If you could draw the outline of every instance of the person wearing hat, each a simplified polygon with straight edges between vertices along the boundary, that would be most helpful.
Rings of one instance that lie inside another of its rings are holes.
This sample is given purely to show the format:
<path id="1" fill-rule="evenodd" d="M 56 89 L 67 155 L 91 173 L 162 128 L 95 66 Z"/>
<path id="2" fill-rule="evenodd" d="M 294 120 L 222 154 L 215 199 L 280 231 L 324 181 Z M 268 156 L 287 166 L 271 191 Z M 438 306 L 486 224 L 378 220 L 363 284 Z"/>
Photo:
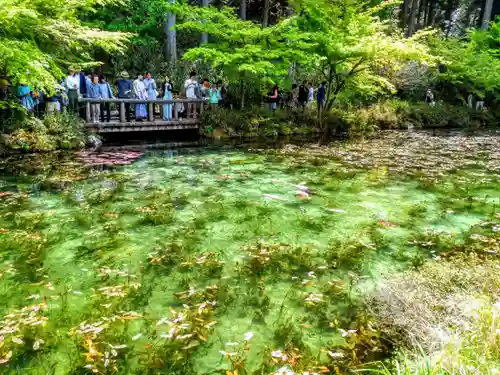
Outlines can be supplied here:
<path id="1" fill-rule="evenodd" d="M 130 78 L 128 72 L 124 71 L 119 74 L 119 78 L 116 80 L 115 84 L 117 88 L 118 94 L 118 98 L 123 99 L 130 99 L 132 92 L 132 81 L 128 78 Z M 125 103 L 126 119 L 128 123 L 130 120 L 130 103 Z"/>

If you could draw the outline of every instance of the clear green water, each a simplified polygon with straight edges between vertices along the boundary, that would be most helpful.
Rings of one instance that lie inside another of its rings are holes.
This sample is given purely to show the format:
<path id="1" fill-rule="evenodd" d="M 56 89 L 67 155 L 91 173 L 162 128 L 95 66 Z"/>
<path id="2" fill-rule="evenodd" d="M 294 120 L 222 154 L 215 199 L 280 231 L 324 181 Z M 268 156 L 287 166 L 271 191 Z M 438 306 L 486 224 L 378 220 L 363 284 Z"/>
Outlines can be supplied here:
<path id="1" fill-rule="evenodd" d="M 384 356 L 370 345 L 343 335 L 341 330 L 366 330 L 367 320 L 361 301 L 375 281 L 466 244 L 469 236 L 481 222 L 498 218 L 500 194 L 498 182 L 500 139 L 496 134 L 468 136 L 460 135 L 434 137 L 424 133 L 388 133 L 382 139 L 317 146 L 256 149 L 206 149 L 193 152 L 148 152 L 133 165 L 89 171 L 67 154 L 8 160 L 3 164 L 0 230 L 0 325 L 0 373 L 63 374 L 96 373 L 143 374 L 196 374 L 217 373 L 238 368 L 240 373 L 268 373 L 285 365 L 297 371 L 327 367 L 331 372 Z M 364 345 L 371 348 L 362 354 L 358 347 Z M 244 336 L 251 331 L 253 337 L 245 343 Z M 281 350 L 286 359 L 279 357 L 275 350 Z M 313 193 L 305 195 L 305 185 Z M 225 356 L 220 352 L 237 353 Z"/>

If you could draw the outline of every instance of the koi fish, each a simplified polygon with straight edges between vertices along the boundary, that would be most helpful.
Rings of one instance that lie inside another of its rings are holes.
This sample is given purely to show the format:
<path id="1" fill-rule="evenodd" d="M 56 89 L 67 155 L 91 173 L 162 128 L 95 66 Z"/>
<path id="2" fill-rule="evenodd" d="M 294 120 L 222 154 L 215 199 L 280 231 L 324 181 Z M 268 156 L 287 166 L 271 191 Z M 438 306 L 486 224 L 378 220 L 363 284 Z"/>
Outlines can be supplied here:
<path id="1" fill-rule="evenodd" d="M 301 199 L 309 199 L 310 197 L 310 196 L 307 192 L 301 191 L 296 191 L 295 193 L 298 198 Z"/>
<path id="2" fill-rule="evenodd" d="M 393 227 L 396 226 L 392 223 L 388 221 L 384 220 L 379 220 L 379 222 L 382 226 L 387 227 Z"/>

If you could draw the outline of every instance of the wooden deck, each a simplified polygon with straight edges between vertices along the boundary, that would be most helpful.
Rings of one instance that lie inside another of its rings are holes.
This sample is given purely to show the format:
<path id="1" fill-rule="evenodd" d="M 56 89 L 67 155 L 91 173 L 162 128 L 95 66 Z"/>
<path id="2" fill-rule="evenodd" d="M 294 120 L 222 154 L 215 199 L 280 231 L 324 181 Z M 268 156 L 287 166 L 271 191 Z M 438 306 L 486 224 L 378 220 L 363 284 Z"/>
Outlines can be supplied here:
<path id="1" fill-rule="evenodd" d="M 199 121 L 195 119 L 182 119 L 175 121 L 157 121 L 151 122 L 147 121 L 143 122 L 138 122 L 134 121 L 123 123 L 114 121 L 101 123 L 86 123 L 86 128 L 91 131 L 98 133 L 126 132 L 137 131 L 152 131 L 175 130 L 198 129 L 199 125 L 198 126 Z"/>
<path id="2" fill-rule="evenodd" d="M 199 129 L 199 116 L 203 112 L 205 101 L 198 99 L 153 100 L 148 101 L 144 101 L 133 99 L 107 99 L 101 100 L 84 98 L 79 101 L 85 104 L 85 110 L 86 128 L 91 131 L 98 133 L 131 132 L 140 131 L 157 131 L 174 130 Z M 197 117 L 183 118 L 179 118 L 176 110 L 173 111 L 172 120 L 168 121 L 163 120 L 163 105 L 172 103 L 172 108 L 176 108 L 176 104 L 182 104 L 187 110 L 188 104 L 196 109 Z M 100 105 L 110 103 L 111 111 L 111 118 L 109 122 L 105 121 L 93 122 L 91 110 L 91 106 L 95 104 Z M 127 103 L 132 109 L 138 104 L 145 104 L 147 108 L 148 114 L 147 118 L 137 122 L 132 111 L 131 118 L 131 122 L 126 120 L 126 108 Z"/>

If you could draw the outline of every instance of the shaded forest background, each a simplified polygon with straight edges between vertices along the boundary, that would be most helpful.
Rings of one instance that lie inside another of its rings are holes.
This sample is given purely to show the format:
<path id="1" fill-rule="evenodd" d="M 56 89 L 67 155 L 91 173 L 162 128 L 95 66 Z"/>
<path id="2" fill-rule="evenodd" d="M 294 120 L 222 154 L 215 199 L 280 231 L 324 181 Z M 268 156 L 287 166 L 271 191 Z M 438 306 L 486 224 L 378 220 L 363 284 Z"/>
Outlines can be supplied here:
<path id="1" fill-rule="evenodd" d="M 131 0 L 102 7 L 92 14 L 84 16 L 84 20 L 93 26 L 106 30 L 135 33 L 128 50 L 122 55 L 108 56 L 104 55 L 98 56 L 107 63 L 100 69 L 115 74 L 124 69 L 132 72 L 141 71 L 150 71 L 154 74 L 165 71 L 169 64 L 181 59 L 185 51 L 211 40 L 210 36 L 184 30 L 180 33 L 174 29 L 175 25 L 183 20 L 166 12 L 165 0 Z M 404 32 L 405 36 L 410 37 L 420 30 L 427 28 L 440 28 L 447 37 L 464 37 L 470 28 L 486 29 L 489 21 L 493 21 L 500 12 L 500 0 L 404 0 L 401 6 L 382 16 L 386 19 L 390 20 Z M 201 0 L 188 3 L 199 7 L 211 5 L 217 7 L 229 6 L 234 8 L 241 18 L 265 26 L 274 24 L 292 14 L 293 10 L 287 0 L 268 0 L 216 1 Z M 367 2 L 367 6 L 375 6 L 385 1 L 373 0 Z"/>

